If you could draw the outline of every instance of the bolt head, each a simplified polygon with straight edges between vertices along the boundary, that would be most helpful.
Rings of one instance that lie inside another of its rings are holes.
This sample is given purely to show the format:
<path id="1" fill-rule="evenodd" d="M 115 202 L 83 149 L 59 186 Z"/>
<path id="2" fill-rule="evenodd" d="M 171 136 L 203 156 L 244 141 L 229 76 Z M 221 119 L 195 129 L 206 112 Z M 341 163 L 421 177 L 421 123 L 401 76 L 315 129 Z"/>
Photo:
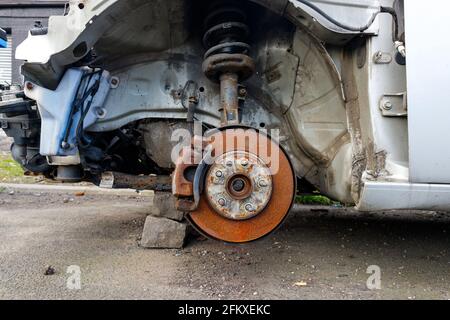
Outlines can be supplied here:
<path id="1" fill-rule="evenodd" d="M 218 204 L 223 207 L 224 206 L 226 205 L 226 200 L 224 198 L 220 198 L 218 201 Z"/>
<path id="2" fill-rule="evenodd" d="M 250 204 L 246 204 L 245 207 L 246 211 L 250 212 L 254 212 L 255 210 L 255 209 L 253 205 L 249 203 Z"/>
<path id="3" fill-rule="evenodd" d="M 241 164 L 243 167 L 247 167 L 249 164 L 248 160 L 247 159 L 243 159 L 241 160 Z"/>
<path id="4" fill-rule="evenodd" d="M 393 107 L 393 105 L 391 101 L 386 101 L 383 106 L 384 109 L 387 110 L 391 110 Z"/>
<path id="5" fill-rule="evenodd" d="M 268 186 L 268 182 L 266 180 L 262 179 L 258 182 L 259 187 L 264 188 Z"/>
<path id="6" fill-rule="evenodd" d="M 219 170 L 219 172 L 218 170 L 215 174 L 217 178 L 219 178 L 223 177 L 223 172 Z"/>

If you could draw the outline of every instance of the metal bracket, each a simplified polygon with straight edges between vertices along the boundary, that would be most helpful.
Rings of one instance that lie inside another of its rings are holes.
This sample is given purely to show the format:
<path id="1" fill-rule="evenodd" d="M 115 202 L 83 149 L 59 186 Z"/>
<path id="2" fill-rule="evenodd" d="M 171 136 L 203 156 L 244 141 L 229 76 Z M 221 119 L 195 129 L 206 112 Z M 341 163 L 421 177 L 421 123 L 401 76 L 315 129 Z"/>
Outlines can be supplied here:
<path id="1" fill-rule="evenodd" d="M 407 106 L 407 96 L 405 92 L 403 93 L 391 94 L 387 94 L 381 97 L 379 108 L 382 112 L 383 116 L 388 117 L 407 117 L 408 113 Z"/>

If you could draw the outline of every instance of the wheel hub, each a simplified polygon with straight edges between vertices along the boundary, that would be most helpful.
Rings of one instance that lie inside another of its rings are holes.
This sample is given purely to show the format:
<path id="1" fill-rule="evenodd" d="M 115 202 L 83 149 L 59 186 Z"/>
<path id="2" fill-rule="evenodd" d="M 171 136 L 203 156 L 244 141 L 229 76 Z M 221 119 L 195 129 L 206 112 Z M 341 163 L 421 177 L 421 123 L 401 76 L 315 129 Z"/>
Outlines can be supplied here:
<path id="1" fill-rule="evenodd" d="M 206 195 L 209 203 L 216 212 L 226 218 L 233 220 L 243 220 L 250 219 L 261 213 L 266 207 L 270 200 L 272 195 L 272 179 L 270 169 L 266 166 L 262 160 L 255 155 L 247 152 L 229 152 L 217 158 L 214 164 L 210 168 L 206 177 Z"/>
<path id="2" fill-rule="evenodd" d="M 267 136 L 253 129 L 231 128 L 219 132 L 209 138 L 210 142 L 208 146 L 214 156 L 214 160 L 206 171 L 203 188 L 203 192 L 196 207 L 186 216 L 198 231 L 209 237 L 232 243 L 244 243 L 259 239 L 271 233 L 282 223 L 288 214 L 295 196 L 295 177 L 291 163 L 283 150 Z M 182 176 L 181 169 L 175 176 Z"/>

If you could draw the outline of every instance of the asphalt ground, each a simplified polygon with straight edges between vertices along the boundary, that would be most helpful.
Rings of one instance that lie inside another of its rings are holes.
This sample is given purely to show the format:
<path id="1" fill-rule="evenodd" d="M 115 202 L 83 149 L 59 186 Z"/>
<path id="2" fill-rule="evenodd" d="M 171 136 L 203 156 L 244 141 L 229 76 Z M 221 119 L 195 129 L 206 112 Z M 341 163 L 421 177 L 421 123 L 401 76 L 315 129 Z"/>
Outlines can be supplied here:
<path id="1" fill-rule="evenodd" d="M 150 250 L 139 247 L 139 240 L 145 219 L 151 208 L 153 198 L 147 194 L 93 192 L 89 190 L 40 188 L 35 186 L 31 191 L 3 184 L 0 188 L 0 299 L 230 299 L 234 300 L 247 299 L 449 299 L 450 273 L 449 236 L 450 232 L 449 215 L 419 212 L 376 214 L 359 214 L 347 209 L 315 207 L 296 207 L 285 224 L 271 236 L 253 243 L 242 245 L 230 245 L 192 235 L 184 250 Z"/>

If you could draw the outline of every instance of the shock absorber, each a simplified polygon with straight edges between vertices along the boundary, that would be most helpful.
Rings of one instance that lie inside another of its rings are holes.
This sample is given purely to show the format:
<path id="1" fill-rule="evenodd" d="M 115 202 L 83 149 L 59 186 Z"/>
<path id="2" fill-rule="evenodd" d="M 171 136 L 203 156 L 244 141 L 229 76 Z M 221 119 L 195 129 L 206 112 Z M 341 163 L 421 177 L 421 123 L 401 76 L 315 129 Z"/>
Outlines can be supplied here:
<path id="1" fill-rule="evenodd" d="M 252 129 L 236 130 L 228 126 L 239 126 L 241 122 L 239 108 L 244 89 L 239 83 L 249 78 L 255 71 L 254 61 L 249 55 L 250 46 L 248 42 L 250 33 L 245 12 L 237 1 L 230 0 L 219 2 L 215 1 L 205 20 L 204 44 L 207 49 L 203 66 L 204 73 L 212 81 L 220 84 L 222 128 L 206 139 L 199 138 L 201 151 L 208 149 L 208 154 L 195 169 L 194 179 L 188 180 L 190 166 L 186 165 L 199 149 L 194 145 L 180 156 L 173 177 L 173 194 L 178 198 L 177 209 L 181 211 L 188 211 L 187 218 L 194 226 L 206 236 L 232 243 L 243 243 L 258 239 L 275 230 L 286 217 L 295 198 L 295 175 L 288 157 L 278 144 L 265 134 Z M 212 165 L 208 163 L 210 156 L 214 158 Z"/>
<path id="2" fill-rule="evenodd" d="M 238 90 L 240 82 L 245 80 L 252 76 L 255 70 L 255 65 L 253 59 L 249 56 L 250 46 L 247 42 L 250 34 L 250 30 L 247 24 L 247 16 L 244 10 L 241 9 L 237 2 L 223 1 L 217 1 L 209 9 L 209 13 L 205 20 L 205 33 L 203 39 L 203 43 L 207 50 L 205 54 L 203 66 L 203 71 L 208 78 L 213 82 L 220 83 L 221 109 L 221 126 L 236 125 L 240 123 L 239 106 L 239 94 Z"/>

